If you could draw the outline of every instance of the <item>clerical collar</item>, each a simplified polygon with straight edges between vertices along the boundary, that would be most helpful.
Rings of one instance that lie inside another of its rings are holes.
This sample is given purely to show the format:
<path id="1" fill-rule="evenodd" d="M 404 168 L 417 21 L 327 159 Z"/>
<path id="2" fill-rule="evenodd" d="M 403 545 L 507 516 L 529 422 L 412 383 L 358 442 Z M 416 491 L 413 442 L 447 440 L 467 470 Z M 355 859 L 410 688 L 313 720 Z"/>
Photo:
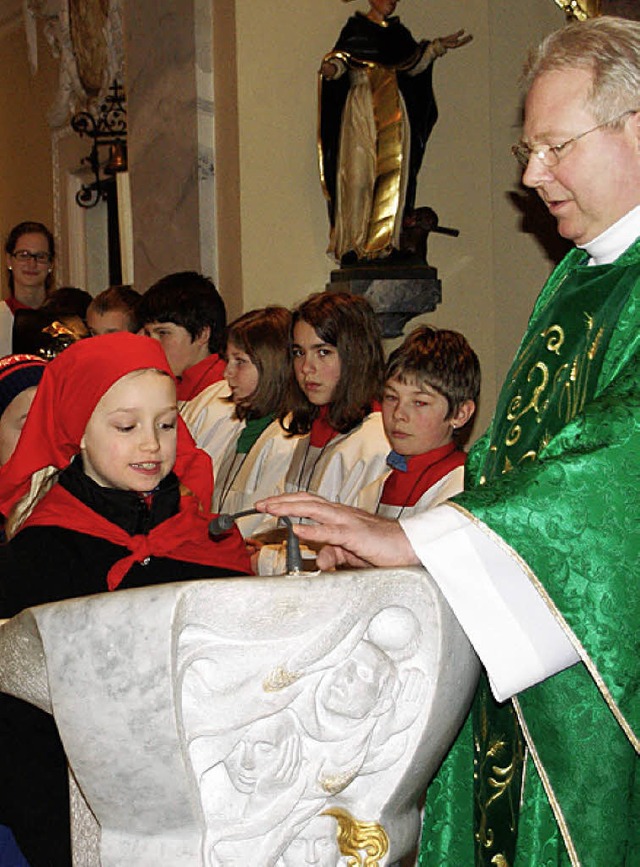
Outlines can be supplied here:
<path id="1" fill-rule="evenodd" d="M 587 252 L 590 257 L 588 265 L 601 265 L 613 263 L 640 235 L 640 205 L 638 205 L 593 240 L 580 247 Z"/>

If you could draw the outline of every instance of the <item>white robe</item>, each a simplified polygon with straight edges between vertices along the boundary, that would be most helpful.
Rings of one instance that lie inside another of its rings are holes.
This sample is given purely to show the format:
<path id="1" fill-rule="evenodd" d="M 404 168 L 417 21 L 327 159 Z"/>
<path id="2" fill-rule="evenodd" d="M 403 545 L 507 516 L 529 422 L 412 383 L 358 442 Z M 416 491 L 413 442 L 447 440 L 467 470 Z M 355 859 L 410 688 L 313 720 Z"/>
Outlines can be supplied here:
<path id="1" fill-rule="evenodd" d="M 14 316 L 6 301 L 0 301 L 0 357 L 8 355 L 12 353 L 12 344 Z"/>
<path id="2" fill-rule="evenodd" d="M 386 458 L 390 447 L 384 431 L 381 412 L 373 412 L 366 417 L 362 423 L 348 433 L 338 435 L 321 448 L 310 447 L 310 435 L 301 436 L 297 441 L 285 481 L 285 492 L 309 491 L 332 501 L 349 505 L 355 505 L 360 490 L 381 476 L 386 465 Z M 284 544 L 264 545 L 259 553 L 258 570 L 260 575 L 282 574 L 285 570 L 286 550 Z M 315 558 L 315 553 L 303 547 L 303 554 Z"/>
<path id="3" fill-rule="evenodd" d="M 235 405 L 226 399 L 231 393 L 226 380 L 222 380 L 207 387 L 192 400 L 184 402 L 180 407 L 180 413 L 197 445 L 209 454 L 213 462 L 214 482 L 218 475 L 218 470 L 228 445 L 237 438 L 244 427 L 244 422 L 235 418 Z"/>
<path id="4" fill-rule="evenodd" d="M 424 511 L 429 508 L 444 502 L 462 491 L 464 484 L 464 465 L 455 468 L 427 489 L 413 506 L 400 506 L 381 503 L 380 498 L 386 481 L 392 471 L 388 469 L 381 477 L 360 491 L 355 504 L 359 508 L 389 518 L 396 519 L 400 517 L 408 517 Z"/>
<path id="5" fill-rule="evenodd" d="M 216 473 L 216 484 L 214 489 L 213 512 L 235 513 L 253 508 L 256 501 L 269 496 L 283 493 L 285 489 L 285 477 L 299 437 L 288 437 L 276 419 L 261 434 L 248 453 L 237 455 L 236 445 L 243 427 L 238 427 L 230 438 Z M 275 529 L 278 521 L 272 516 L 263 513 L 244 517 L 238 520 L 238 527 L 244 537 Z"/>

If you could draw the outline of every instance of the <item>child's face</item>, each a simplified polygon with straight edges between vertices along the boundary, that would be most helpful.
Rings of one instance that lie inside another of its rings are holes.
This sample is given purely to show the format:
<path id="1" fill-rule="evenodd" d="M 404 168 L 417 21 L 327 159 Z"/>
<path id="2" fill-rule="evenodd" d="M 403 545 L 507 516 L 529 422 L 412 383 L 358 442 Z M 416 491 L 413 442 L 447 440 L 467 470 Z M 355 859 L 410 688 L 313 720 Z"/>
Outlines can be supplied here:
<path id="1" fill-rule="evenodd" d="M 331 344 L 325 343 L 312 326 L 302 319 L 294 325 L 292 351 L 295 376 L 301 389 L 312 404 L 322 406 L 332 402 L 341 374 L 341 363 L 337 348 Z"/>
<path id="2" fill-rule="evenodd" d="M 157 340 L 161 343 L 174 376 L 182 376 L 185 370 L 202 360 L 209 354 L 208 343 L 210 332 L 209 326 L 204 327 L 196 338 L 192 338 L 188 330 L 182 326 L 172 322 L 156 322 L 145 323 L 144 328 L 144 334 Z"/>
<path id="3" fill-rule="evenodd" d="M 419 387 L 414 378 L 402 383 L 399 379 L 393 378 L 386 381 L 382 405 L 383 422 L 386 434 L 394 450 L 401 455 L 410 456 L 422 454 L 450 443 L 453 436 L 453 419 L 447 419 L 449 408 L 446 398 L 428 386 Z"/>
<path id="4" fill-rule="evenodd" d="M 14 452 L 38 386 L 31 386 L 18 394 L 9 404 L 0 418 L 0 466 L 6 463 Z"/>
<path id="5" fill-rule="evenodd" d="M 126 310 L 120 309 L 114 309 L 101 313 L 94 310 L 89 306 L 86 317 L 87 324 L 92 336 L 96 336 L 114 332 L 129 331 L 131 327 L 131 316 Z"/>
<path id="6" fill-rule="evenodd" d="M 255 391 L 259 382 L 259 371 L 247 353 L 237 346 L 233 341 L 229 339 L 226 349 L 227 362 L 224 375 L 232 393 L 233 402 L 237 404 L 247 400 Z"/>
<path id="7" fill-rule="evenodd" d="M 80 445 L 86 474 L 100 486 L 143 493 L 152 491 L 174 466 L 176 456 L 177 416 L 175 385 L 172 378 L 153 369 L 133 372 L 122 377 L 102 396 L 88 423 Z"/>

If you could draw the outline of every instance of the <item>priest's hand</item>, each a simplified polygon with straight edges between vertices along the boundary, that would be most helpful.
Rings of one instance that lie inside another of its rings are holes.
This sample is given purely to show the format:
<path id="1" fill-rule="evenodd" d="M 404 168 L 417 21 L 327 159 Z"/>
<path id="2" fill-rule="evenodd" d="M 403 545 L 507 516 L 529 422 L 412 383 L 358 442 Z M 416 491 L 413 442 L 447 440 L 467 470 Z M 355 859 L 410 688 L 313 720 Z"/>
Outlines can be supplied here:
<path id="1" fill-rule="evenodd" d="M 258 510 L 278 517 L 282 516 L 311 519 L 315 524 L 295 524 L 294 531 L 301 540 L 324 546 L 317 555 L 317 568 L 324 570 L 344 566 L 356 567 L 418 565 L 419 561 L 399 523 L 355 508 L 332 503 L 314 494 L 302 492 L 271 497 L 257 502 L 255 506 Z"/>

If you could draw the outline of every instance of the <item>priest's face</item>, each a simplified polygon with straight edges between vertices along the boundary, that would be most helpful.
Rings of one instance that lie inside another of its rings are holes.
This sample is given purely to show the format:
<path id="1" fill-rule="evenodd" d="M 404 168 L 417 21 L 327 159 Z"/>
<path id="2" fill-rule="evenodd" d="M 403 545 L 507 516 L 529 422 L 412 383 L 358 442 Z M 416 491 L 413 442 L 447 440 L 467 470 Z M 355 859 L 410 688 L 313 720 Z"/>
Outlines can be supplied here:
<path id="1" fill-rule="evenodd" d="M 536 191 L 556 220 L 560 235 L 579 245 L 584 245 L 597 237 L 640 203 L 640 112 L 630 112 L 615 125 L 597 128 L 600 122 L 594 115 L 589 99 L 593 76 L 585 69 L 576 68 L 543 72 L 534 82 L 526 99 L 523 141 L 530 145 L 557 146 L 576 138 L 558 153 L 559 159 L 555 160 L 552 152 L 543 160 L 534 152 L 523 175 L 523 183 Z M 612 109 L 612 119 L 621 113 Z"/>

